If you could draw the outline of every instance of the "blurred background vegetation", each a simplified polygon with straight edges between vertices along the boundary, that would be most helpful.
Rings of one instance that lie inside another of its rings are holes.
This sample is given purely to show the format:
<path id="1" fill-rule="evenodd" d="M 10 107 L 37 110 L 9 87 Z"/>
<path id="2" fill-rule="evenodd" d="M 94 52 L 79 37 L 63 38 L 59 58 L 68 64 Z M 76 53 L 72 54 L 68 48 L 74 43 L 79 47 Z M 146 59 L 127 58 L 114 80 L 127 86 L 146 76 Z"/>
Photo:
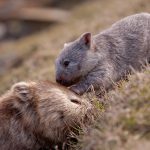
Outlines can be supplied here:
<path id="1" fill-rule="evenodd" d="M 95 34 L 109 27 L 111 24 L 124 17 L 135 13 L 146 12 L 150 12 L 150 0 L 62 0 L 0 0 L 0 95 L 14 83 L 23 80 L 36 80 L 38 79 L 55 81 L 54 61 L 62 48 L 64 43 L 75 39 L 84 32 L 91 32 Z M 110 94 L 111 99 L 108 100 L 109 106 L 111 105 L 111 111 L 114 115 L 112 116 L 108 113 L 104 114 L 104 120 L 108 120 L 105 118 L 111 118 L 109 122 L 101 123 L 98 118 L 97 126 L 91 127 L 91 130 L 81 138 L 81 145 L 82 149 L 91 150 L 109 150 L 116 149 L 120 150 L 125 149 L 146 150 L 150 149 L 150 142 L 148 136 L 140 141 L 139 139 L 143 134 L 143 132 L 150 133 L 150 120 L 148 107 L 150 103 L 150 72 L 148 68 L 143 74 L 133 76 L 130 81 L 123 86 L 123 88 L 126 92 L 122 91 L 120 97 L 115 97 L 120 93 L 116 90 Z M 124 109 L 125 106 L 132 112 L 129 113 L 125 111 L 121 113 Z M 137 100 L 137 104 L 133 105 L 132 100 L 135 98 Z M 117 103 L 123 99 L 122 105 Z M 137 109 L 138 103 L 142 108 Z M 110 103 L 116 99 L 116 103 Z M 139 117 L 143 124 L 139 123 Z M 119 116 L 117 114 L 120 113 L 124 115 Z M 118 112 L 114 111 L 118 108 Z M 102 130 L 99 126 L 103 126 Z M 92 139 L 96 139 L 94 143 Z M 141 147 L 145 144 L 145 148 Z M 102 146 L 101 144 L 106 144 Z"/>

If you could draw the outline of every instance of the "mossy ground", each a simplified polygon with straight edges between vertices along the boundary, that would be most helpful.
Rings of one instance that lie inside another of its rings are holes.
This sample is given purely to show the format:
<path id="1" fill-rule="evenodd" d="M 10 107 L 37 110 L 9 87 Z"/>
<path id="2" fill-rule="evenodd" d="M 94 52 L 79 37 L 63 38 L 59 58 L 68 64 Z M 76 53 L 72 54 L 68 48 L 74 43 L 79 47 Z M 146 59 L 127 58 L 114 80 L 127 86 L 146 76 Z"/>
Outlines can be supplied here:
<path id="1" fill-rule="evenodd" d="M 17 67 L 7 70 L 4 74 L 0 75 L 0 94 L 4 93 L 13 83 L 23 80 L 37 80 L 37 79 L 54 81 L 55 79 L 54 62 L 64 43 L 75 39 L 84 32 L 91 32 L 94 34 L 108 27 L 117 20 L 129 15 L 140 12 L 148 12 L 150 7 L 150 0 L 100 0 L 89 0 L 77 5 L 70 10 L 71 16 L 65 24 L 56 24 L 45 29 L 35 34 L 14 41 L 4 42 L 0 44 L 0 52 L 1 56 L 14 52 L 22 61 Z M 140 73 L 136 73 L 130 77 L 128 82 L 123 81 L 121 86 L 118 88 L 109 92 L 104 99 L 100 99 L 100 102 L 96 102 L 94 103 L 99 111 L 99 114 L 94 124 L 88 127 L 85 133 L 79 137 L 79 144 L 77 144 L 76 149 L 91 150 L 137 150 L 150 150 L 150 85 L 150 70 L 148 66 L 145 70 Z"/>

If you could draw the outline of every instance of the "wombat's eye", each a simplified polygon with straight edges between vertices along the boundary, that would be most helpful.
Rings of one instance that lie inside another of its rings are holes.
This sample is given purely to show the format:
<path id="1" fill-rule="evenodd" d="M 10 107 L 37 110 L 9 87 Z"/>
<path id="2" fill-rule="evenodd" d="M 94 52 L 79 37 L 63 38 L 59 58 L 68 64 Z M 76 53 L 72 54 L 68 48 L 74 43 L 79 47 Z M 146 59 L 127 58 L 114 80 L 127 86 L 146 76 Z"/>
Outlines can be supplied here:
<path id="1" fill-rule="evenodd" d="M 67 67 L 69 65 L 70 61 L 69 60 L 65 60 L 63 63 L 64 67 Z"/>
<path id="2" fill-rule="evenodd" d="M 70 101 L 76 104 L 81 105 L 81 102 L 79 100 L 75 99 L 70 99 Z"/>

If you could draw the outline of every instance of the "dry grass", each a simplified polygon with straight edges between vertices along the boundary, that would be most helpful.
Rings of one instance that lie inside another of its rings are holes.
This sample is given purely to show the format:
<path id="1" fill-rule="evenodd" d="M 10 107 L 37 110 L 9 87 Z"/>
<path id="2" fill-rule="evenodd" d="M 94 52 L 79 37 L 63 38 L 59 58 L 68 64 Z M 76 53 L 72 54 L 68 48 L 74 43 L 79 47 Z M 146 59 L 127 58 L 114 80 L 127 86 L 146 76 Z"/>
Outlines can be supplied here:
<path id="1" fill-rule="evenodd" d="M 108 150 L 112 149 L 117 150 L 149 150 L 150 146 L 150 108 L 150 68 L 148 67 L 146 71 L 133 75 L 129 78 L 129 82 L 123 82 L 121 86 L 110 92 L 102 99 L 100 99 L 100 104 L 104 106 L 104 111 L 100 110 L 100 114 L 97 118 L 96 122 L 86 130 L 87 132 L 83 134 L 80 138 L 80 142 L 79 146 L 81 146 L 80 149 L 87 150 Z M 101 103 L 105 101 L 105 106 Z"/>

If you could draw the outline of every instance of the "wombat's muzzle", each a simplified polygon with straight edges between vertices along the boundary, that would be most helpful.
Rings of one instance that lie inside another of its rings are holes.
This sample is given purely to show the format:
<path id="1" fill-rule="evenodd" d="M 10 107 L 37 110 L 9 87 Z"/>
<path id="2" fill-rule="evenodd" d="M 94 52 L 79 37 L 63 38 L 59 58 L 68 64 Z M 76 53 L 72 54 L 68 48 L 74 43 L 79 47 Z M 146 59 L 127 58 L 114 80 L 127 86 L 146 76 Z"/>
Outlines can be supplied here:
<path id="1" fill-rule="evenodd" d="M 60 79 L 56 78 L 56 82 L 60 84 L 66 86 L 68 86 L 73 85 L 71 83 L 65 80 Z"/>
<path id="2" fill-rule="evenodd" d="M 75 84 L 80 81 L 80 77 L 76 78 L 73 80 L 68 80 L 70 81 L 63 79 L 65 78 L 60 77 L 56 77 L 56 82 L 64 86 L 67 86 L 68 87 Z"/>

